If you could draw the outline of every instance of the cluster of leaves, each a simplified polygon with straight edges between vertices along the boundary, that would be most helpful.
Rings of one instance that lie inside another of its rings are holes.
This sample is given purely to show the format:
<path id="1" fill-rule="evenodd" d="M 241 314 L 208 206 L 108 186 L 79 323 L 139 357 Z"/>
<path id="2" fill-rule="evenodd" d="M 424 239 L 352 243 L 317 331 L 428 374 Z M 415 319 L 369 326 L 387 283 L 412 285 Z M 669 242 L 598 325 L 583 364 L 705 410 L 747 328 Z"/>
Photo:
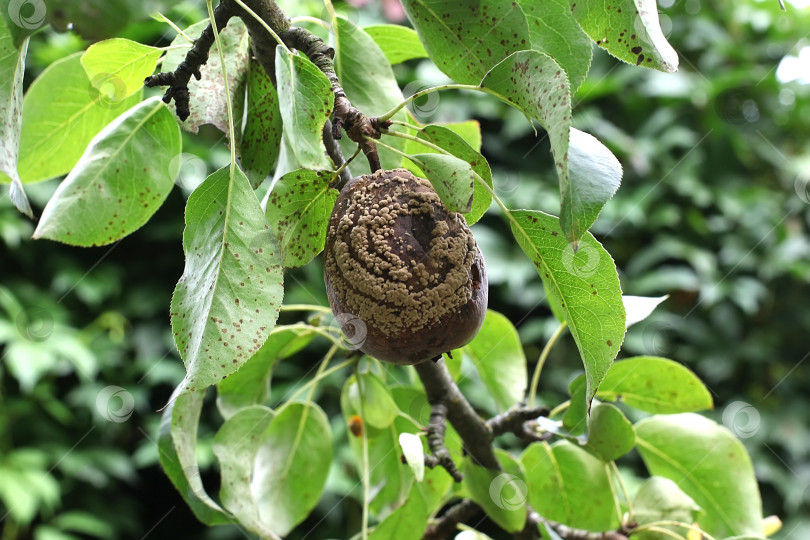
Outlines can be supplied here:
<path id="1" fill-rule="evenodd" d="M 625 311 L 616 269 L 610 256 L 587 231 L 618 186 L 622 171 L 613 155 L 593 137 L 571 127 L 570 97 L 587 73 L 591 52 L 590 38 L 623 60 L 672 71 L 677 61 L 658 28 L 655 4 L 629 2 L 611 13 L 595 3 L 552 3 L 554 23 L 531 1 L 518 7 L 484 1 L 477 10 L 456 9 L 451 2 L 405 2 L 406 9 L 429 58 L 461 87 L 495 95 L 547 129 L 560 183 L 561 219 L 534 210 L 509 210 L 494 196 L 519 245 L 536 266 L 555 314 L 570 330 L 583 359 L 586 375 L 571 386 L 571 404 L 563 420 L 542 428 L 563 438 L 552 446 L 536 442 L 518 459 L 500 451 L 503 471 L 528 486 L 528 502 L 546 518 L 594 531 L 618 527 L 625 511 L 640 524 L 673 519 L 690 525 L 700 507 L 699 527 L 717 536 L 761 535 L 761 507 L 752 468 L 743 448 L 722 427 L 696 416 L 655 416 L 632 425 L 610 401 L 622 397 L 628 404 L 651 413 L 691 412 L 711 406 L 704 388 L 688 371 L 665 359 L 637 358 L 613 364 L 625 333 Z M 172 328 L 188 372 L 164 415 L 161 443 L 163 465 L 200 520 L 210 524 L 237 521 L 264 536 L 285 535 L 317 504 L 332 458 L 328 418 L 310 398 L 319 380 L 347 364 L 326 370 L 341 341 L 333 326 L 309 323 L 274 327 L 283 296 L 282 269 L 305 265 L 323 249 L 325 223 L 337 192 L 329 187 L 337 175 L 322 149 L 321 130 L 332 109 L 329 82 L 306 57 L 279 46 L 275 58 L 277 87 L 249 60 L 247 32 L 235 19 L 221 35 L 220 56 L 212 55 L 200 81 L 190 85 L 192 115 L 182 126 L 192 132 L 208 122 L 230 132 L 241 161 L 210 175 L 188 199 L 184 240 L 186 267 L 172 300 Z M 170 110 L 155 98 L 142 99 L 140 81 L 154 70 L 163 53 L 163 71 L 176 67 L 187 47 L 182 36 L 163 50 L 120 39 L 102 42 L 52 65 L 29 87 L 21 112 L 3 124 L 20 147 L 20 158 L 4 169 L 21 195 L 21 184 L 69 173 L 46 207 L 34 236 L 82 246 L 111 244 L 141 227 L 168 196 L 181 165 L 181 134 Z M 347 19 L 333 16 L 337 71 L 348 96 L 361 111 L 398 120 L 380 154 L 385 167 L 406 165 L 430 179 L 447 205 L 477 222 L 493 199 L 491 171 L 480 153 L 480 135 L 468 125 L 420 125 L 401 110 L 405 103 L 389 64 L 408 59 L 400 43 L 414 43 L 413 30 L 361 29 Z M 359 417 L 360 433 L 350 440 L 362 465 L 365 503 L 381 522 L 373 534 L 411 538 L 423 533 L 396 526 L 403 519 L 424 524 L 453 496 L 470 496 L 505 530 L 516 531 L 525 523 L 526 499 L 517 504 L 491 495 L 499 475 L 464 463 L 465 484 L 453 491 L 443 470 L 428 471 L 437 481 L 415 483 L 396 458 L 401 434 L 418 434 L 427 419 L 410 413 L 421 395 L 418 384 L 390 384 L 395 373 L 368 359 L 346 383 L 341 407 L 347 420 Z M 517 334 L 504 318 L 491 312 L 483 332 L 459 357 L 469 356 L 501 410 L 524 399 L 526 362 L 516 338 L 506 350 L 500 338 Z M 318 334 L 336 343 L 310 384 L 309 400 L 286 399 L 276 410 L 266 407 L 269 379 L 276 362 L 298 351 Z M 219 503 L 204 491 L 196 461 L 197 426 L 206 387 L 217 385 L 219 409 L 225 420 L 214 441 L 223 476 Z M 610 464 L 636 445 L 652 474 L 675 481 L 651 480 L 633 500 L 616 496 Z M 576 514 L 597 490 L 602 513 Z M 272 171 L 275 179 L 262 205 L 254 191 Z M 242 119 L 241 106 L 248 106 L 246 125 L 228 125 L 228 100 L 234 105 L 232 118 Z M 20 102 L 22 70 L 18 69 L 7 94 Z M 46 95 L 59 81 L 64 97 L 58 108 Z M 456 462 L 464 462 L 459 441 L 451 435 L 449 445 Z M 541 495 L 551 488 L 571 496 L 551 501 Z M 10 57 L 18 67 L 25 59 L 24 42 Z M 737 494 L 733 513 L 724 508 L 729 490 Z M 438 14 L 447 13 L 461 30 L 453 31 Z M 727 471 L 728 455 L 736 456 L 739 466 Z M 197 24 L 184 32 L 193 36 L 203 27 Z M 664 405 L 652 396 L 673 395 Z M 71 144 L 44 144 L 62 138 Z M 720 447 L 723 458 L 710 458 Z"/>

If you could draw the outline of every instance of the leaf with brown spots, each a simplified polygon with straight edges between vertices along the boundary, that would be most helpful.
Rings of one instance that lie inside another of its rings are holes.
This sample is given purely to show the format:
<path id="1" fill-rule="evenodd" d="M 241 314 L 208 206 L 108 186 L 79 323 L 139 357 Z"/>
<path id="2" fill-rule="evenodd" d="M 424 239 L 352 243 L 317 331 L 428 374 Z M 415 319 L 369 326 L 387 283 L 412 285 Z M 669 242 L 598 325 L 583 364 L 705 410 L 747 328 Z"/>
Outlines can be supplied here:
<path id="1" fill-rule="evenodd" d="M 110 244 L 141 228 L 162 204 L 173 187 L 179 166 L 178 156 L 181 150 L 181 133 L 171 113 L 157 96 L 140 103 L 118 118 L 94 138 L 82 157 L 70 173 L 62 182 L 46 206 L 33 237 L 55 240 L 77 246 L 93 246 Z"/>
<path id="2" fill-rule="evenodd" d="M 329 79 L 303 54 L 291 52 L 280 46 L 276 48 L 275 68 L 279 100 L 279 107 L 283 125 L 283 132 L 292 143 L 291 148 L 299 164 L 303 167 L 315 170 L 327 170 L 332 168 L 331 160 L 327 156 L 323 141 L 323 127 L 333 108 L 334 100 Z"/>
<path id="3" fill-rule="evenodd" d="M 245 173 L 255 190 L 271 172 L 279 156 L 283 126 L 279 108 L 278 94 L 271 80 L 261 65 L 256 62 L 250 62 L 247 80 L 247 106 L 248 113 L 240 148 L 240 160 Z"/>
<path id="4" fill-rule="evenodd" d="M 578 89 L 588 73 L 592 56 L 592 42 L 574 18 L 568 0 L 518 0 L 526 15 L 533 49 L 549 54 L 564 68 L 570 81 L 572 95 Z"/>
<path id="5" fill-rule="evenodd" d="M 175 289 L 171 306 L 171 320 L 175 341 L 186 366 L 187 375 L 172 396 L 214 385 L 236 371 L 261 348 L 275 325 L 283 295 L 281 256 L 275 238 L 245 175 L 236 167 L 233 176 L 227 166 L 211 174 L 189 197 L 186 209 L 186 228 L 182 237 L 186 262 L 184 272 Z"/>
<path id="6" fill-rule="evenodd" d="M 453 212 L 467 213 L 471 210 L 474 192 L 475 175 L 469 163 L 452 155 L 423 153 L 408 156 L 424 173 L 431 183 L 446 207 Z"/>
<path id="7" fill-rule="evenodd" d="M 0 72 L 7 74 L 0 82 L 0 173 L 5 173 L 11 180 L 9 191 L 10 198 L 19 211 L 33 218 L 33 213 L 29 202 L 23 188 L 17 169 L 22 122 L 23 82 L 24 69 L 28 43 L 26 38 L 19 49 L 15 47 L 13 37 L 4 20 L 0 16 Z"/>
<path id="8" fill-rule="evenodd" d="M 451 0 L 405 0 L 403 5 L 409 18 L 431 58 L 441 71 L 459 83 L 477 84 L 491 68 L 515 51 L 529 49 L 532 45 L 525 15 L 517 3 L 500 0 L 480 0 L 476 2 L 459 2 Z"/>
<path id="9" fill-rule="evenodd" d="M 325 244 L 327 223 L 339 192 L 329 186 L 335 175 L 331 173 L 300 169 L 286 174 L 275 183 L 267 197 L 266 216 L 277 236 L 285 267 L 298 267 L 307 264 L 323 250 Z"/>
<path id="10" fill-rule="evenodd" d="M 580 242 L 580 249 L 575 253 L 562 234 L 558 218 L 536 211 L 518 210 L 511 212 L 510 224 L 516 241 L 535 265 L 548 293 L 565 318 L 583 361 L 587 382 L 586 399 L 590 402 L 617 355 L 625 334 L 625 312 L 617 270 L 611 257 L 591 234 L 585 233 Z"/>
<path id="11" fill-rule="evenodd" d="M 678 54 L 667 41 L 660 27 L 657 0 L 614 0 L 607 5 L 604 0 L 570 0 L 572 13 L 584 31 L 601 47 L 617 58 L 625 62 L 667 72 L 675 72 L 678 67 Z"/>

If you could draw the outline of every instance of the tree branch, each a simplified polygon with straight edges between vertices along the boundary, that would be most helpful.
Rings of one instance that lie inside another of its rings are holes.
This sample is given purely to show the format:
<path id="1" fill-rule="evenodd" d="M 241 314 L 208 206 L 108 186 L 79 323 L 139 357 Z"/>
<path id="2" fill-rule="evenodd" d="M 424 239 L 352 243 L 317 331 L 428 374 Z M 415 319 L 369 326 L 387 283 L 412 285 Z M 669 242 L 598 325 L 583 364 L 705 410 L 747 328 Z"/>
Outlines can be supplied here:
<path id="1" fill-rule="evenodd" d="M 423 540 L 443 540 L 455 532 L 458 524 L 467 521 L 480 512 L 480 507 L 469 499 L 464 499 L 448 509 L 439 519 L 429 526 L 423 536 Z"/>
<path id="2" fill-rule="evenodd" d="M 427 430 L 428 433 L 427 438 L 428 444 L 437 464 L 445 468 L 447 472 L 451 475 L 456 482 L 461 482 L 463 478 L 452 459 L 444 443 L 446 428 L 447 408 L 444 403 L 436 403 L 432 408 L 429 423 Z"/>
<path id="3" fill-rule="evenodd" d="M 476 463 L 489 469 L 500 470 L 500 466 L 496 458 L 492 444 L 493 434 L 486 422 L 481 419 L 460 391 L 447 370 L 444 360 L 440 358 L 436 361 L 425 361 L 414 366 L 426 391 L 429 403 L 433 406 L 443 404 L 447 410 L 447 417 L 463 441 L 465 449 Z"/>
<path id="4" fill-rule="evenodd" d="M 188 84 L 192 75 L 198 80 L 202 79 L 200 69 L 208 60 L 210 48 L 214 42 L 214 33 L 211 25 L 209 24 L 194 43 L 184 59 L 173 72 L 161 73 L 147 77 L 144 81 L 144 85 L 148 87 L 163 86 L 169 86 L 163 97 L 163 101 L 168 104 L 173 98 L 175 102 L 177 115 L 184 122 L 189 115 L 189 99 Z M 214 10 L 214 19 L 218 31 L 222 31 L 234 13 L 221 2 Z"/>
<path id="5" fill-rule="evenodd" d="M 552 434 L 538 435 L 532 427 L 532 422 L 541 416 L 547 416 L 549 412 L 549 408 L 542 406 L 529 408 L 523 405 L 518 405 L 488 420 L 487 424 L 492 431 L 494 436 L 498 436 L 507 433 L 512 433 L 525 440 L 532 441 L 547 440 Z"/>
<path id="6" fill-rule="evenodd" d="M 532 509 L 530 509 L 528 516 L 526 527 L 523 532 L 533 531 L 537 534 L 532 538 L 540 538 L 538 527 L 539 523 L 544 523 L 550 528 L 554 530 L 559 536 L 565 540 L 628 540 L 629 531 L 622 527 L 615 531 L 594 532 L 590 531 L 572 528 L 560 523 L 545 519 Z M 531 538 L 527 536 L 522 538 Z"/>

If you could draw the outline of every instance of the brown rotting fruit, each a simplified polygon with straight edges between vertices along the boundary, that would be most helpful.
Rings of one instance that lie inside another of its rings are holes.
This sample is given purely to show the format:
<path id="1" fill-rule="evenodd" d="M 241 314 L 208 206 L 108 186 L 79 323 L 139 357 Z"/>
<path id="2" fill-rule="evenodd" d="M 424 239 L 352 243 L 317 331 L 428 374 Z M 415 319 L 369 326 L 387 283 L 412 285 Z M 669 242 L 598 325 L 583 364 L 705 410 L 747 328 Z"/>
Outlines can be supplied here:
<path id="1" fill-rule="evenodd" d="M 351 342 L 360 344 L 361 351 L 380 360 L 401 364 L 415 364 L 438 356 L 467 344 L 475 337 L 484 319 L 487 303 L 487 280 L 483 257 L 470 230 L 461 214 L 448 211 L 428 180 L 417 177 L 405 169 L 394 169 L 354 178 L 342 189 L 329 220 L 325 251 L 324 271 L 327 294 L 333 311 Z"/>

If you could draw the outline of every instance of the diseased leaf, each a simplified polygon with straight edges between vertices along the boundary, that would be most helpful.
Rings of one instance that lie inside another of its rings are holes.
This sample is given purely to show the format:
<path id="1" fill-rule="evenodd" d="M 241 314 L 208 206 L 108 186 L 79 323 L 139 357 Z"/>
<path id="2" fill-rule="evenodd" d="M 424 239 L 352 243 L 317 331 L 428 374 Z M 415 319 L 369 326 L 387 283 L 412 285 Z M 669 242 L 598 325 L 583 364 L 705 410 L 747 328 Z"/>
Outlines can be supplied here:
<path id="1" fill-rule="evenodd" d="M 140 101 L 140 92 L 117 102 L 112 101 L 92 87 L 80 63 L 80 52 L 55 62 L 46 68 L 27 90 L 23 102 L 23 114 L 17 170 L 23 183 L 43 181 L 68 173 L 81 157 L 92 138 L 111 121 Z M 4 175 L 0 175 L 0 183 L 9 181 Z"/>
<path id="2" fill-rule="evenodd" d="M 469 493 L 472 500 L 482 507 L 490 518 L 502 528 L 508 532 L 516 532 L 522 530 L 526 523 L 527 509 L 527 478 L 521 463 L 504 450 L 496 449 L 495 453 L 502 470 L 492 470 L 476 465 L 469 459 L 465 462 L 463 471 L 464 475 L 463 486 Z"/>
<path id="3" fill-rule="evenodd" d="M 428 58 L 427 52 L 419 39 L 418 34 L 412 29 L 402 25 L 384 24 L 364 27 L 362 30 L 366 32 L 376 43 L 390 64 L 395 64 L 418 58 Z"/>
<path id="4" fill-rule="evenodd" d="M 332 111 L 334 100 L 329 80 L 308 58 L 299 53 L 292 53 L 283 47 L 277 47 L 275 62 L 280 114 L 283 122 L 283 131 L 293 143 L 292 150 L 301 167 L 316 170 L 331 170 L 332 164 L 325 152 L 322 130 Z"/>
<path id="5" fill-rule="evenodd" d="M 576 243 L 595 221 L 603 207 L 618 189 L 622 175 L 622 167 L 613 154 L 600 142 L 589 134 L 571 127 L 569 136 L 568 167 L 569 178 L 566 191 L 562 191 L 561 226 L 569 242 Z"/>
<path id="6" fill-rule="evenodd" d="M 231 521 L 228 515 L 207 493 L 202 483 L 196 458 L 198 425 L 205 392 L 199 391 L 179 395 L 176 400 L 171 401 L 163 411 L 158 438 L 159 460 L 168 477 L 199 520 L 208 525 L 225 524 Z"/>
<path id="7" fill-rule="evenodd" d="M 299 267 L 307 264 L 324 249 L 328 221 L 339 192 L 328 185 L 334 180 L 334 174 L 328 172 L 300 169 L 286 174 L 275 182 L 267 198 L 266 211 L 267 218 L 278 238 L 285 267 Z"/>
<path id="8" fill-rule="evenodd" d="M 177 157 L 181 151 L 181 133 L 171 114 L 158 97 L 154 97 L 135 106 L 106 126 L 91 142 L 81 159 L 62 182 L 44 209 L 33 237 L 55 240 L 77 246 L 97 246 L 112 243 L 133 232 L 144 225 L 165 200 L 172 188 L 179 169 Z"/>
<path id="9" fill-rule="evenodd" d="M 419 132 L 418 136 L 425 139 L 449 152 L 456 157 L 469 163 L 471 167 L 487 184 L 491 189 L 492 185 L 492 177 L 489 165 L 484 157 L 476 150 L 460 135 L 447 126 L 435 125 L 427 125 Z M 489 191 L 478 182 L 474 182 L 472 207 L 469 213 L 465 215 L 465 219 L 469 225 L 476 223 L 483 215 L 491 204 L 492 199 Z"/>
<path id="10" fill-rule="evenodd" d="M 581 448 L 567 441 L 559 441 L 552 445 L 545 443 L 533 443 L 522 454 L 521 461 L 526 473 L 526 479 L 528 486 L 528 503 L 546 519 L 565 524 L 570 527 L 592 531 L 606 531 L 618 527 L 618 517 L 610 482 L 607 465 Z"/>
<path id="11" fill-rule="evenodd" d="M 426 177 L 431 183 L 444 204 L 452 212 L 468 213 L 472 207 L 475 178 L 470 164 L 463 160 L 451 155 L 441 154 L 420 153 L 408 156 L 424 173 Z"/>
<path id="12" fill-rule="evenodd" d="M 625 335 L 625 314 L 620 285 L 615 265 L 611 257 L 589 232 L 581 238 L 579 250 L 575 253 L 571 245 L 564 239 L 558 219 L 538 211 L 518 210 L 510 212 L 515 221 L 510 221 L 512 232 L 521 247 L 535 265 L 548 293 L 560 307 L 582 357 L 587 379 L 586 399 L 590 402 L 617 354 Z"/>
<path id="13" fill-rule="evenodd" d="M 229 131 L 225 87 L 220 59 L 216 45 L 212 45 L 207 62 L 200 69 L 201 79 L 191 78 L 188 85 L 189 93 L 189 117 L 180 124 L 184 129 L 196 134 L 202 124 L 211 124 L 227 135 Z M 235 131 L 239 139 L 243 112 L 245 89 L 249 60 L 248 34 L 243 22 L 235 16 L 220 33 L 220 40 L 222 44 L 228 76 L 228 87 L 233 108 Z M 179 35 L 172 42 L 172 48 L 167 52 L 161 67 L 163 72 L 173 71 L 184 60 L 190 46 L 183 36 Z M 199 36 L 208 24 L 207 18 L 185 29 L 186 35 Z M 168 106 L 175 112 L 175 104 L 173 100 Z"/>
<path id="14" fill-rule="evenodd" d="M 222 425 L 214 438 L 213 450 L 220 463 L 221 478 L 220 497 L 223 506 L 244 526 L 263 537 L 272 537 L 274 531 L 260 520 L 258 507 L 252 492 L 250 479 L 253 472 L 255 458 L 261 443 L 261 436 L 267 429 L 274 417 L 274 412 L 266 407 L 255 405 L 240 410 Z"/>
<path id="15" fill-rule="evenodd" d="M 369 34 L 344 17 L 337 17 L 337 23 L 335 68 L 347 97 L 356 108 L 368 116 L 381 115 L 400 103 L 403 98 L 391 66 L 384 53 Z M 390 169 L 401 167 L 402 156 L 379 146 L 378 151 L 383 168 Z M 355 160 L 351 166 L 355 174 L 370 172 L 366 160 Z M 384 143 L 401 151 L 405 146 L 406 140 L 387 136 Z M 352 155 L 357 145 L 346 137 L 342 137 L 342 148 L 346 156 Z M 407 111 L 401 110 L 392 118 L 403 122 L 408 120 Z M 388 131 L 403 132 L 408 129 L 394 124 Z"/>
<path id="16" fill-rule="evenodd" d="M 614 461 L 631 450 L 635 444 L 635 432 L 632 424 L 618 408 L 608 403 L 596 403 L 591 409 L 588 419 L 588 435 L 586 448 L 605 462 Z"/>
<path id="17" fill-rule="evenodd" d="M 293 528 L 304 520 L 320 500 L 331 465 L 333 450 L 330 424 L 326 414 L 314 403 L 291 402 L 279 409 L 269 426 L 259 438 L 259 446 L 253 462 L 253 473 L 250 479 L 250 490 L 256 502 L 259 518 L 266 527 L 280 536 L 286 536 Z"/>
<path id="18" fill-rule="evenodd" d="M 281 257 L 275 237 L 244 174 L 236 167 L 233 176 L 227 166 L 211 174 L 189 197 L 186 208 L 186 228 L 182 237 L 186 262 L 184 272 L 174 291 L 171 308 L 172 327 L 176 344 L 186 366 L 187 375 L 175 391 L 175 396 L 187 391 L 198 390 L 217 383 L 240 368 L 264 343 L 275 325 L 283 295 Z"/>
<path id="19" fill-rule="evenodd" d="M 573 16 L 571 7 L 568 0 L 518 0 L 526 16 L 531 40 L 531 48 L 545 53 L 552 57 L 566 70 L 571 86 L 571 93 L 574 94 L 585 78 L 590 66 L 592 55 L 592 42 Z"/>
<path id="20" fill-rule="evenodd" d="M 617 58 L 625 62 L 668 72 L 676 72 L 678 65 L 678 57 L 676 52 L 667 41 L 660 27 L 656 0 L 620 0 L 611 3 L 609 7 L 601 0 L 571 0 L 571 11 L 585 32 L 601 47 Z"/>
<path id="21" fill-rule="evenodd" d="M 408 17 L 430 56 L 442 72 L 459 83 L 477 84 L 493 66 L 514 52 L 530 48 L 531 41 L 525 15 L 517 3 L 498 0 L 483 0 L 472 3 L 458 2 L 450 0 L 407 0 L 402 2 Z"/>
<path id="22" fill-rule="evenodd" d="M 761 535 L 763 528 L 762 505 L 753 466 L 744 446 L 727 429 L 704 417 L 691 413 L 674 415 L 654 416 L 636 423 L 637 443 L 640 454 L 650 474 L 671 479 L 705 511 L 696 520 L 701 528 L 718 539 L 736 535 Z"/>
<path id="23" fill-rule="evenodd" d="M 271 373 L 278 361 L 293 354 L 305 346 L 311 341 L 315 334 L 307 326 L 299 327 L 294 325 L 275 327 L 260 350 L 235 373 L 228 377 L 217 385 L 217 406 L 222 416 L 228 419 L 242 408 L 264 403 L 269 396 Z"/>
<path id="24" fill-rule="evenodd" d="M 118 101 L 135 93 L 143 87 L 143 79 L 152 74 L 162 53 L 161 49 L 122 38 L 115 38 L 99 42 L 90 46 L 81 57 L 81 63 L 93 87 L 113 101 Z"/>
<path id="25" fill-rule="evenodd" d="M 23 78 L 28 42 L 25 38 L 17 50 L 13 37 L 3 18 L 0 16 L 0 173 L 7 175 L 10 180 L 9 195 L 16 208 L 33 219 L 33 212 L 24 190 L 17 170 L 22 122 L 23 98 Z"/>
<path id="26" fill-rule="evenodd" d="M 640 356 L 622 360 L 613 364 L 601 384 L 597 392 L 597 397 L 604 400 L 624 402 L 628 405 L 648 412 L 666 414 L 698 411 L 713 408 L 712 398 L 708 390 L 698 377 L 687 368 L 679 363 L 669 359 L 657 357 Z"/>
<path id="27" fill-rule="evenodd" d="M 272 171 L 279 155 L 283 128 L 276 88 L 262 66 L 257 62 L 250 62 L 247 77 L 247 117 L 240 147 L 240 156 L 242 167 L 253 188 L 256 189 Z"/>
<path id="28" fill-rule="evenodd" d="M 516 329 L 505 316 L 492 310 L 488 310 L 482 327 L 474 339 L 464 349 L 473 363 L 495 404 L 495 408 L 501 412 L 519 403 L 524 399 L 527 386 L 527 369 L 526 358 Z"/>

